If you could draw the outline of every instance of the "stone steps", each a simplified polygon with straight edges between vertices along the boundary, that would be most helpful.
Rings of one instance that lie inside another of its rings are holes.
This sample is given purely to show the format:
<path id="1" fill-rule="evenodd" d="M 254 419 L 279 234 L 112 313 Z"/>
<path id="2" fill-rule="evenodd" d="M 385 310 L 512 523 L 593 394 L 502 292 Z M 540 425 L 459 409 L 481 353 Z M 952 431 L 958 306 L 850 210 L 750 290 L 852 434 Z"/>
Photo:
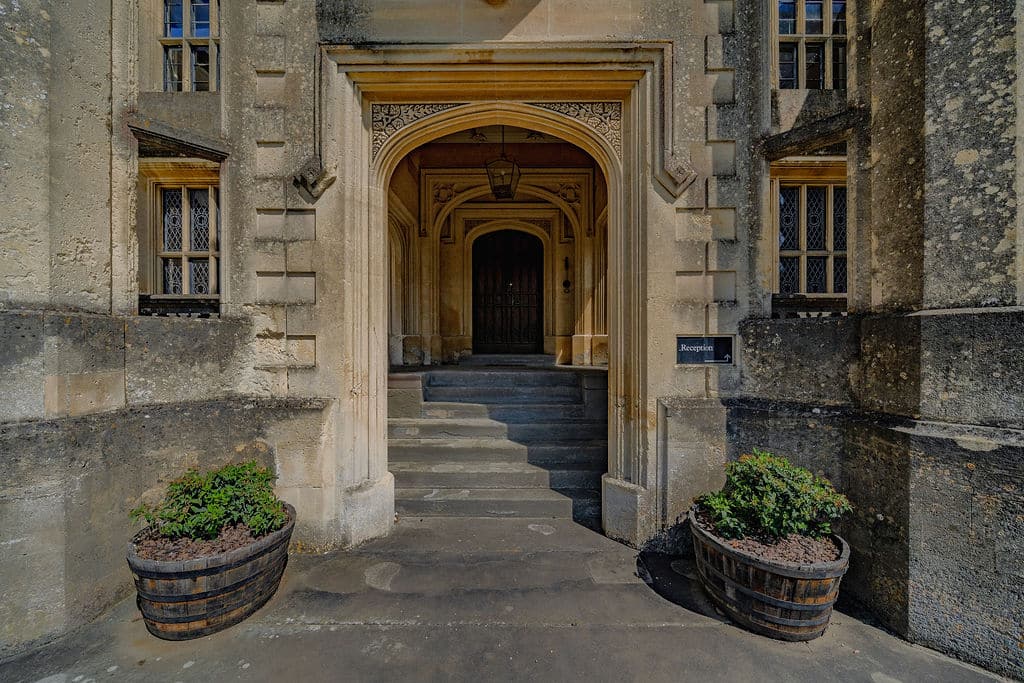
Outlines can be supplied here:
<path id="1" fill-rule="evenodd" d="M 600 481 L 607 468 L 607 423 L 603 416 L 588 417 L 583 400 L 584 375 L 579 371 L 531 366 L 519 368 L 482 366 L 469 368 L 430 370 L 420 374 L 424 401 L 417 417 L 390 418 L 388 424 L 390 469 L 395 477 L 397 514 L 408 517 L 493 517 L 571 519 L 592 528 L 600 528 Z"/>

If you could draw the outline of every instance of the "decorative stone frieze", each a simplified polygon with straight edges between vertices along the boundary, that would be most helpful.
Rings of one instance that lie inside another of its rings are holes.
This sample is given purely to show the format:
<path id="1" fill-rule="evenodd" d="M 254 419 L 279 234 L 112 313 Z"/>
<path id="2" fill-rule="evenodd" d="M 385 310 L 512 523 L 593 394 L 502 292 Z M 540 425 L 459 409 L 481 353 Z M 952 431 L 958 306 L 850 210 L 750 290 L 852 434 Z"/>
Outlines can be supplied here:
<path id="1" fill-rule="evenodd" d="M 373 103 L 371 109 L 372 155 L 375 159 L 383 146 L 392 136 L 403 128 L 417 121 L 437 113 L 459 106 L 459 103 L 409 104 Z"/>
<path id="2" fill-rule="evenodd" d="M 622 103 L 613 101 L 607 102 L 539 102 L 532 105 L 565 115 L 583 123 L 597 132 L 615 151 L 617 156 L 621 157 L 622 149 Z M 371 109 L 372 152 L 375 159 L 388 140 L 403 128 L 417 121 L 442 111 L 461 106 L 461 103 L 433 103 L 427 104 L 373 103 Z"/>
<path id="3" fill-rule="evenodd" d="M 532 103 L 533 105 L 568 116 L 581 122 L 598 132 L 612 147 L 620 159 L 622 152 L 622 102 L 609 101 L 611 102 L 544 102 Z"/>

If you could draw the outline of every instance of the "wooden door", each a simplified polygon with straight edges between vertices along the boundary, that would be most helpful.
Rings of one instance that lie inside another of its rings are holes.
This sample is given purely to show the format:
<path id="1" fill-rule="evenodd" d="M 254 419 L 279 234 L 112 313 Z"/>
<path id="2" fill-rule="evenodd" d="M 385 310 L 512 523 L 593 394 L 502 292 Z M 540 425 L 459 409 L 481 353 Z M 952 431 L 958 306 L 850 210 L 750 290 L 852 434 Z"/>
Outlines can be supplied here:
<path id="1" fill-rule="evenodd" d="M 542 308 L 543 286 L 543 245 L 539 239 L 527 233 L 511 230 L 504 230 L 485 235 L 477 239 L 473 246 L 473 348 L 475 353 L 540 353 L 543 349 L 543 323 Z"/>

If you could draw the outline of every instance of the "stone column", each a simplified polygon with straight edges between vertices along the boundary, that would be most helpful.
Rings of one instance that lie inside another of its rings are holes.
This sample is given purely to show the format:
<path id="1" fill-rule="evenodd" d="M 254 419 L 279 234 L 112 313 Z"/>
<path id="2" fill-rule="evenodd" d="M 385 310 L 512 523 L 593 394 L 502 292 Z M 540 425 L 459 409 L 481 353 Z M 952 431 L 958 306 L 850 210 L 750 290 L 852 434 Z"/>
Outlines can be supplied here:
<path id="1" fill-rule="evenodd" d="M 388 533 L 394 518 L 394 479 L 387 469 L 386 421 L 387 417 L 387 290 L 385 286 L 387 249 L 386 218 L 386 192 L 370 174 L 366 156 L 352 151 L 367 149 L 360 96 L 329 59 L 324 60 L 324 163 L 337 166 L 338 181 L 321 199 L 320 215 L 331 216 L 324 229 L 342 244 L 333 279 L 342 284 L 327 316 L 337 321 L 337 336 L 330 340 L 331 351 L 338 356 L 332 380 L 336 382 L 338 410 L 332 429 L 334 448 L 324 469 L 333 473 L 325 484 L 335 489 L 328 500 L 338 542 L 347 546 Z M 382 218 L 379 233 L 372 228 L 371 214 Z"/>
<path id="2" fill-rule="evenodd" d="M 50 73 L 50 90 L 61 95 L 49 99 L 50 183 L 50 305 L 109 314 L 111 307 L 111 231 L 110 227 L 111 157 L 111 8 L 109 4 L 65 1 L 53 3 L 50 9 L 53 69 Z M 92 36 L 96 40 L 87 46 L 83 36 Z"/>
<path id="3" fill-rule="evenodd" d="M 923 226 L 925 181 L 924 98 L 923 94 L 925 38 L 923 3 L 916 0 L 896 0 L 875 4 L 871 28 L 871 161 L 871 309 L 878 311 L 916 310 L 923 305 Z"/>

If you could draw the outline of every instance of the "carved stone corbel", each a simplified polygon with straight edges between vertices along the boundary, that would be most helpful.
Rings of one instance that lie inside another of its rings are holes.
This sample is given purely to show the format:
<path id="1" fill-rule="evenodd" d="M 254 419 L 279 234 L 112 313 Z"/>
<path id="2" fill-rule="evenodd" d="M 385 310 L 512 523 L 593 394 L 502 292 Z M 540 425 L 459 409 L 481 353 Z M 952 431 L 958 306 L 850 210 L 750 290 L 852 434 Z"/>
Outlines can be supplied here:
<path id="1" fill-rule="evenodd" d="M 333 169 L 325 168 L 318 156 L 312 156 L 304 163 L 299 172 L 293 179 L 294 184 L 309 194 L 313 200 L 319 199 L 323 194 L 335 181 L 337 176 Z"/>

